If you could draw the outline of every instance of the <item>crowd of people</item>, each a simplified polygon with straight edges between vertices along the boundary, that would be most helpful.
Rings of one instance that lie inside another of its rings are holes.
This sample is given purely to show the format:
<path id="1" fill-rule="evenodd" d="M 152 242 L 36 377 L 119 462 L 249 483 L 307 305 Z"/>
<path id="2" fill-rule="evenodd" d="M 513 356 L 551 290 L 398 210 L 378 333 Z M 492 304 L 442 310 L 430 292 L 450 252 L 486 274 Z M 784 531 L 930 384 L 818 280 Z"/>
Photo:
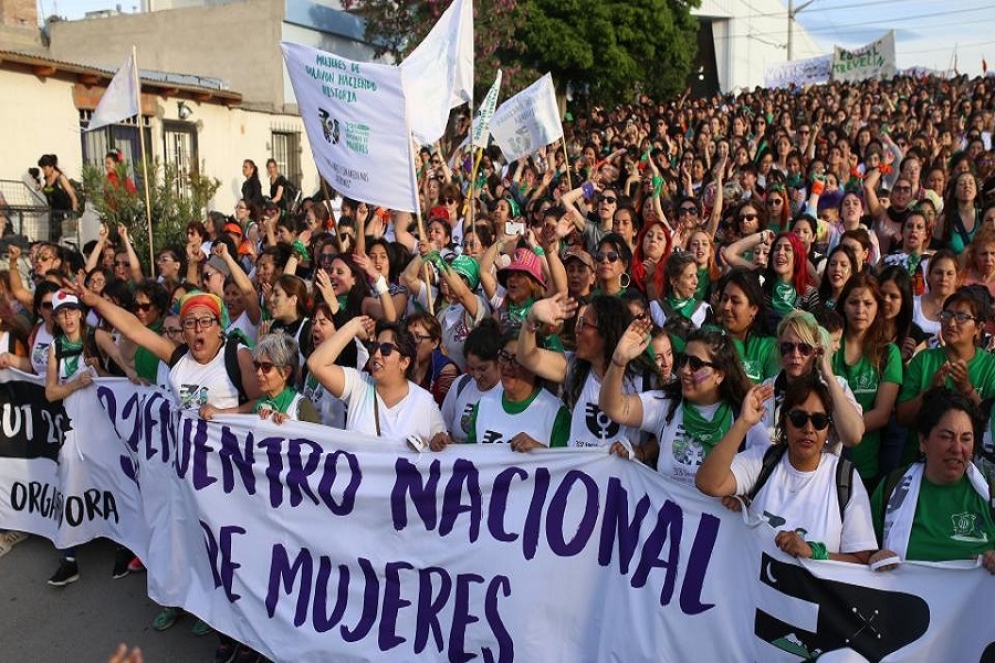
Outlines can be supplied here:
<path id="1" fill-rule="evenodd" d="M 9 250 L 9 269 L 0 273 L 0 365 L 44 375 L 51 400 L 91 386 L 94 376 L 120 375 L 160 385 L 204 419 L 226 411 L 299 421 L 414 442 L 435 453 L 454 443 L 504 443 L 518 453 L 557 447 L 602 448 L 769 521 L 781 550 L 798 557 L 842 560 L 886 570 L 905 560 L 975 559 L 995 574 L 995 452 L 990 401 L 995 395 L 995 145 L 995 80 L 929 76 L 673 100 L 573 111 L 564 118 L 564 140 L 509 164 L 493 146 L 477 154 L 425 145 L 419 159 L 420 214 L 383 209 L 345 198 L 336 214 L 323 191 L 304 199 L 269 160 L 269 196 L 265 196 L 254 161 L 244 161 L 245 186 L 232 216 L 214 211 L 188 226 L 185 245 L 158 247 L 155 266 L 142 266 L 125 228 L 106 228 L 81 254 L 48 240 Z M 257 653 L 223 637 L 217 660 L 256 660 Z M 66 585 L 80 573 L 68 550 L 51 584 Z M 155 628 L 171 627 L 181 613 L 166 607 Z M 6 532 L 0 555 L 24 535 Z M 123 568 L 141 569 L 141 561 L 124 554 Z"/>

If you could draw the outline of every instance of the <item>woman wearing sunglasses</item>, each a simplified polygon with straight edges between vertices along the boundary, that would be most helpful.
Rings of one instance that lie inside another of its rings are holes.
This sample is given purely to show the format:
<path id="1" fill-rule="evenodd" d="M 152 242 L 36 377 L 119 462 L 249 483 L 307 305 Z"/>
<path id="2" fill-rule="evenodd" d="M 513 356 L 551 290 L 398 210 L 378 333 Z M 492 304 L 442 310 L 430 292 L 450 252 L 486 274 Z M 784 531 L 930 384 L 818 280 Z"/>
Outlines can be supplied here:
<path id="1" fill-rule="evenodd" d="M 599 405 L 604 414 L 618 425 L 636 428 L 656 436 L 656 440 L 631 449 L 631 455 L 650 466 L 657 457 L 656 471 L 673 480 L 690 486 L 702 462 L 730 429 L 737 417 L 737 411 L 750 388 L 750 381 L 743 371 L 731 338 L 720 331 L 697 330 L 688 335 L 685 352 L 674 364 L 679 380 L 668 385 L 661 391 L 626 394 L 622 383 L 629 362 L 642 355 L 650 343 L 652 322 L 646 319 L 633 321 L 620 339 L 607 366 L 600 391 Z M 746 446 L 769 447 L 769 439 L 758 417 L 744 434 Z M 613 453 L 629 458 L 630 450 L 622 442 L 615 442 L 611 448 Z"/>
<path id="2" fill-rule="evenodd" d="M 858 274 L 849 279 L 841 294 L 837 309 L 843 314 L 844 326 L 840 347 L 833 357 L 833 371 L 847 381 L 863 411 L 865 433 L 859 444 L 850 449 L 850 457 L 867 487 L 875 486 L 880 474 L 879 465 L 881 433 L 888 425 L 903 378 L 903 367 L 900 351 L 896 345 L 888 342 L 883 300 L 877 280 L 872 275 Z"/>
<path id="3" fill-rule="evenodd" d="M 631 278 L 629 274 L 632 261 L 632 253 L 622 236 L 616 233 L 609 233 L 598 242 L 596 251 L 593 255 L 596 267 L 596 287 L 592 294 L 619 295 L 625 291 L 631 283 Z"/>
<path id="4" fill-rule="evenodd" d="M 766 402 L 774 395 L 771 385 L 756 386 L 745 398 L 739 418 L 703 462 L 695 478 L 696 486 L 704 493 L 714 497 L 749 496 L 749 510 L 756 518 L 765 520 L 778 531 L 773 540 L 780 550 L 795 557 L 866 564 L 877 547 L 867 493 L 862 483 L 853 481 L 849 500 L 841 513 L 837 483 L 837 464 L 845 461 L 827 450 L 827 441 L 832 423 L 833 402 L 827 385 L 818 376 L 812 375 L 790 385 L 785 393 L 777 425 L 778 436 L 772 448 L 753 447 L 737 453 L 753 428 L 763 419 Z"/>
<path id="5" fill-rule="evenodd" d="M 783 369 L 775 377 L 767 379 L 762 383 L 773 387 L 773 399 L 766 410 L 763 422 L 773 440 L 785 394 L 792 384 L 816 376 L 825 383 L 831 395 L 834 406 L 831 414 L 835 423 L 829 441 L 835 448 L 840 444 L 851 447 L 859 443 L 864 434 L 863 411 L 846 380 L 834 373 L 832 365 L 833 350 L 829 333 L 820 326 L 812 314 L 804 311 L 793 311 L 783 318 L 778 327 L 778 347 Z"/>
<path id="6" fill-rule="evenodd" d="M 318 414 L 312 402 L 296 390 L 294 386 L 299 383 L 300 364 L 298 344 L 289 336 L 283 333 L 272 333 L 262 339 L 253 350 L 253 363 L 260 389 L 262 393 L 252 406 L 251 412 L 256 413 L 263 419 L 270 419 L 277 424 L 290 420 L 319 423 Z"/>
<path id="7" fill-rule="evenodd" d="M 395 439 L 403 439 L 410 435 L 417 435 L 427 443 L 437 434 L 447 432 L 439 408 L 431 394 L 410 380 L 416 356 L 416 345 L 411 335 L 400 325 L 381 321 L 377 323 L 367 316 L 357 316 L 338 328 L 334 334 L 314 350 L 307 362 L 309 371 L 333 397 L 342 399 L 347 405 L 346 430 Z M 339 354 L 357 338 L 366 338 L 372 336 L 370 348 L 369 373 L 335 364 Z"/>
<path id="8" fill-rule="evenodd" d="M 984 400 L 995 396 L 995 355 L 984 351 L 980 347 L 985 322 L 991 317 L 987 297 L 973 289 L 981 286 L 963 286 L 947 298 L 940 314 L 942 347 L 920 351 L 910 362 L 899 394 L 896 412 L 898 424 L 911 427 L 923 404 L 923 393 L 932 387 L 945 386 L 953 389 L 969 399 L 977 406 Z M 918 449 L 918 441 L 910 432 L 901 461 L 906 464 L 916 460 Z"/>

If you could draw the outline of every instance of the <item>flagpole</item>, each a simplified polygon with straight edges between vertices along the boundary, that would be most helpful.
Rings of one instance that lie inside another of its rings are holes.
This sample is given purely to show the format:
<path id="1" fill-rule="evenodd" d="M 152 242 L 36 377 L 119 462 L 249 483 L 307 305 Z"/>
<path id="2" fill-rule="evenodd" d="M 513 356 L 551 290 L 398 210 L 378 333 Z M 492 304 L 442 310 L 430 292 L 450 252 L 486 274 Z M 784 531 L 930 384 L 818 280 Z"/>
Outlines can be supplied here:
<path id="1" fill-rule="evenodd" d="M 150 263 L 149 264 L 150 273 L 154 273 L 155 267 L 154 249 L 149 181 L 149 170 L 144 133 L 141 97 L 141 87 L 137 63 L 137 50 L 135 45 L 132 45 L 132 60 L 138 111 L 136 119 L 140 141 L 140 150 L 143 167 L 143 178 L 147 224 Z"/>
<path id="2" fill-rule="evenodd" d="M 418 189 L 417 185 L 416 162 L 418 151 L 414 149 L 415 141 L 409 126 L 407 128 L 410 141 L 409 148 L 410 177 L 412 181 L 413 190 L 417 193 Z M 416 196 L 413 206 L 415 210 L 419 236 L 419 242 L 423 241 L 427 241 L 427 236 L 422 215 L 421 205 Z M 428 311 L 432 314 L 431 275 L 428 261 L 423 261 L 423 270 L 426 288 L 426 299 Z"/>

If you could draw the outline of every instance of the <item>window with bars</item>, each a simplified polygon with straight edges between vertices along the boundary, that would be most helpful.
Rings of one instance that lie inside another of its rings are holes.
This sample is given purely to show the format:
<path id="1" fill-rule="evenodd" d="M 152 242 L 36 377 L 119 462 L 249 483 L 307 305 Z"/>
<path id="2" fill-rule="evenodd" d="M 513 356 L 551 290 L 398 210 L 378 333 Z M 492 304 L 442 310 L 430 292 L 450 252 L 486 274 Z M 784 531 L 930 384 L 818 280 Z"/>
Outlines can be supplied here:
<path id="1" fill-rule="evenodd" d="M 300 190 L 303 175 L 301 167 L 301 155 L 300 132 L 273 131 L 271 135 L 271 142 L 272 158 L 276 161 L 279 172 Z"/>
<path id="2" fill-rule="evenodd" d="M 92 111 L 80 110 L 80 120 L 83 163 L 95 165 L 102 168 L 106 154 L 115 150 L 120 152 L 124 161 L 129 165 L 130 173 L 135 183 L 140 189 L 143 185 L 141 169 L 136 167 L 141 159 L 138 119 L 133 118 L 92 131 L 85 131 L 91 119 Z M 153 160 L 151 137 L 151 127 L 149 117 L 142 116 L 142 128 L 144 132 L 149 161 Z"/>

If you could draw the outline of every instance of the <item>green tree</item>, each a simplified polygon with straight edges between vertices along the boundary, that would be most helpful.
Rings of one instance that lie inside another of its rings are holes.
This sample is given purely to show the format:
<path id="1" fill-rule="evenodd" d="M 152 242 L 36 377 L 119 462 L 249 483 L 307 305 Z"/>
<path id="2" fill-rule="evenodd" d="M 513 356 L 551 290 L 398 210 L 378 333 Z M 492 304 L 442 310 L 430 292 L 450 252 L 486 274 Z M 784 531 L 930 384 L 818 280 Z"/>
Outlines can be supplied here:
<path id="1" fill-rule="evenodd" d="M 204 221 L 209 202 L 221 185 L 220 180 L 195 173 L 184 173 L 174 164 L 161 164 L 155 160 L 150 167 L 150 199 L 152 218 L 153 247 L 156 251 L 167 245 L 183 246 L 186 242 L 186 226 L 191 221 Z M 137 254 L 142 262 L 144 274 L 154 274 L 154 266 L 148 264 L 149 253 L 144 190 L 141 186 L 136 193 L 130 193 L 124 187 L 109 187 L 103 168 L 95 165 L 83 165 L 83 181 L 88 201 L 92 203 L 104 222 L 113 230 L 121 223 L 127 227 Z M 124 182 L 127 175 L 127 164 L 118 164 L 119 181 Z"/>

